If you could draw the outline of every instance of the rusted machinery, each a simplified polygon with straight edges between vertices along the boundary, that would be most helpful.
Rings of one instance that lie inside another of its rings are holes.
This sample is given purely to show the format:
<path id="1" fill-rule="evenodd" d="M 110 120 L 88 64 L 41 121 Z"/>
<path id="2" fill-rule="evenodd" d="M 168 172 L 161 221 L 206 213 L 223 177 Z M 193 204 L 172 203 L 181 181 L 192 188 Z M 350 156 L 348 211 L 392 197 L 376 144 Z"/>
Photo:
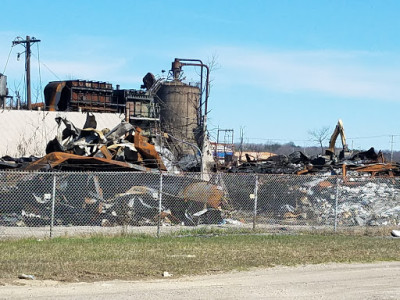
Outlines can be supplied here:
<path id="1" fill-rule="evenodd" d="M 105 82 L 77 80 L 70 80 L 68 81 L 59 81 L 51 82 L 46 86 L 44 90 L 46 107 L 51 111 L 76 111 L 81 110 L 81 111 L 104 112 L 118 112 L 118 103 L 113 103 L 113 92 L 112 85 Z"/>
<path id="2" fill-rule="evenodd" d="M 151 92 L 141 90 L 127 89 L 120 89 L 117 85 L 117 89 L 113 91 L 113 100 L 121 105 L 125 104 L 125 109 L 126 121 L 139 127 L 148 135 L 153 134 L 156 126 L 154 125 L 160 121 L 160 116 L 159 105 L 154 102 L 154 98 Z"/>

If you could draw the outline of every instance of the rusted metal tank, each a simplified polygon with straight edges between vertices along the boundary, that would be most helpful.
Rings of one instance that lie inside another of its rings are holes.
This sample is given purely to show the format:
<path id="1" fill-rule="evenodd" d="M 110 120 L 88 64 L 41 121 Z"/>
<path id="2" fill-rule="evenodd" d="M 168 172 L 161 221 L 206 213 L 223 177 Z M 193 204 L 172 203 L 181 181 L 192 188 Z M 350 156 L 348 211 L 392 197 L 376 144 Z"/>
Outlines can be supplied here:
<path id="1" fill-rule="evenodd" d="M 161 126 L 164 131 L 178 139 L 184 140 L 188 143 L 196 144 L 195 134 L 194 132 L 198 125 L 198 114 L 200 94 L 200 89 L 196 86 L 192 86 L 184 83 L 178 80 L 164 82 L 157 93 L 159 99 Z M 179 144 L 179 154 L 193 154 L 196 152 L 195 148 L 187 144 L 181 143 L 183 144 Z"/>
<path id="2" fill-rule="evenodd" d="M 7 82 L 7 77 L 4 75 L 0 73 L 0 105 L 3 109 L 5 107 L 7 95 L 8 95 Z"/>

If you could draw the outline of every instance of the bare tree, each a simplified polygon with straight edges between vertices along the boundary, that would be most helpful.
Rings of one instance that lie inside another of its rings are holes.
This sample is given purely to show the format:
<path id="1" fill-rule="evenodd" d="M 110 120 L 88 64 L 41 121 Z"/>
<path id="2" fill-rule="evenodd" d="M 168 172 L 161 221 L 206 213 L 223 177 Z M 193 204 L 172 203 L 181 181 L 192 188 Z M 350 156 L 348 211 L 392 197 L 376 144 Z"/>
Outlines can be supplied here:
<path id="1" fill-rule="evenodd" d="M 321 149 L 321 154 L 323 154 L 323 142 L 328 139 L 330 129 L 329 126 L 325 126 L 318 129 L 310 130 L 309 129 L 308 133 L 310 136 L 312 141 L 316 142 L 320 145 Z"/>
<path id="2" fill-rule="evenodd" d="M 221 69 L 221 65 L 218 62 L 218 55 L 215 53 L 213 53 L 211 57 L 208 57 L 207 62 L 210 72 L 210 74 L 212 74 L 216 71 L 220 69 Z M 210 75 L 209 80 L 209 89 L 210 91 L 213 86 L 213 82 L 215 79 L 216 78 Z"/>
<path id="3" fill-rule="evenodd" d="M 41 87 L 39 85 L 35 85 L 33 88 L 33 96 L 32 98 L 34 99 L 34 103 L 37 103 L 42 102 L 42 98 L 41 95 L 42 97 Z"/>

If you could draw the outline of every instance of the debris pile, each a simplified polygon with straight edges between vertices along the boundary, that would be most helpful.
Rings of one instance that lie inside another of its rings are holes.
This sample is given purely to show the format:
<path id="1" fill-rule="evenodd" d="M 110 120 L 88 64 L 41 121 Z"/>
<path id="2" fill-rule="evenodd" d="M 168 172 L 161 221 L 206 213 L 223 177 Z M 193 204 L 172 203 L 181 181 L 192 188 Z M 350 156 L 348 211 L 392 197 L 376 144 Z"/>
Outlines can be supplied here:
<path id="1" fill-rule="evenodd" d="M 353 179 L 339 183 L 339 188 L 336 187 L 336 178 L 330 177 L 322 177 L 318 176 L 313 180 L 303 184 L 282 178 L 278 184 L 286 185 L 286 188 L 282 188 L 274 189 L 277 183 L 269 181 L 261 184 L 260 189 L 260 196 L 261 200 L 258 207 L 259 213 L 270 217 L 271 219 L 280 220 L 284 219 L 301 221 L 301 223 L 326 225 L 335 223 L 335 214 L 337 214 L 338 225 L 347 226 L 363 226 L 396 225 L 400 225 L 400 193 L 396 185 L 397 183 L 390 180 L 382 181 L 366 181 L 368 177 Z"/>
<path id="2" fill-rule="evenodd" d="M 57 137 L 50 141 L 46 148 L 47 155 L 42 158 L 36 160 L 23 169 L 30 171 L 37 170 L 42 170 L 46 171 L 50 169 L 73 170 L 110 170 L 159 171 L 174 170 L 169 150 L 165 148 L 161 149 L 158 138 L 155 137 L 151 139 L 142 135 L 142 130 L 138 127 L 126 122 L 122 122 L 111 130 L 107 128 L 100 130 L 96 130 L 96 121 L 93 115 L 88 113 L 86 122 L 82 130 L 78 128 L 65 118 L 55 118 L 58 125 L 58 130 Z M 161 157 L 158 153 L 165 154 Z"/>
<path id="3" fill-rule="evenodd" d="M 195 225 L 203 223 L 221 223 L 225 212 L 230 209 L 224 190 L 220 186 L 199 180 L 189 179 L 182 176 L 167 175 L 163 176 L 162 206 L 159 206 L 160 197 L 159 176 L 152 174 L 145 176 L 141 173 L 130 173 L 128 181 L 123 172 L 116 175 L 104 174 L 96 175 L 81 173 L 66 173 L 57 175 L 54 202 L 54 224 L 68 226 L 105 226 L 128 225 L 136 226 L 155 225 L 160 221 L 164 225 Z M 55 179 L 51 173 L 28 173 L 14 183 L 0 192 L 0 226 L 45 226 L 50 224 L 53 198 L 51 193 Z"/>
<path id="4" fill-rule="evenodd" d="M 300 151 L 296 151 L 287 156 L 283 155 L 276 155 L 264 160 L 253 160 L 249 159 L 244 163 L 240 165 L 232 167 L 228 172 L 233 173 L 249 173 L 272 174 L 320 174 L 329 172 L 333 175 L 339 175 L 354 174 L 369 173 L 373 175 L 387 175 L 396 176 L 400 175 L 400 164 L 396 163 L 384 163 L 382 152 L 376 153 L 373 147 L 369 149 L 370 150 L 356 153 L 351 156 L 339 159 L 334 155 L 322 155 L 314 157 L 309 157 Z"/>

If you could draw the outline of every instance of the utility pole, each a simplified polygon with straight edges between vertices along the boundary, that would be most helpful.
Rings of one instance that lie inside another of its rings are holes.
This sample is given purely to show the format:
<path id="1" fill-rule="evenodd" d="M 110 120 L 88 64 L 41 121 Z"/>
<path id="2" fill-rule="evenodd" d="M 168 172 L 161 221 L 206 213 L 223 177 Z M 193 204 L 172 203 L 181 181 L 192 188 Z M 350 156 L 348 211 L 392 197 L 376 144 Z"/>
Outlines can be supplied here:
<path id="1" fill-rule="evenodd" d="M 26 93 L 28 110 L 31 110 L 32 107 L 31 102 L 31 92 L 30 71 L 30 64 L 31 48 L 31 44 L 38 42 L 40 42 L 40 40 L 34 38 L 34 37 L 30 38 L 30 36 L 26 36 L 26 40 L 16 40 L 12 42 L 13 47 L 14 46 L 18 44 L 23 44 L 26 49 L 25 52 L 25 59 L 26 79 L 27 90 Z"/>
<path id="2" fill-rule="evenodd" d="M 393 160 L 393 146 L 394 140 L 393 142 L 394 135 L 391 135 L 391 152 L 390 161 L 392 164 Z"/>
<path id="3" fill-rule="evenodd" d="M 240 139 L 239 154 L 239 162 L 241 162 L 242 155 L 243 149 L 243 141 L 244 133 L 244 129 L 241 125 L 240 130 Z"/>

